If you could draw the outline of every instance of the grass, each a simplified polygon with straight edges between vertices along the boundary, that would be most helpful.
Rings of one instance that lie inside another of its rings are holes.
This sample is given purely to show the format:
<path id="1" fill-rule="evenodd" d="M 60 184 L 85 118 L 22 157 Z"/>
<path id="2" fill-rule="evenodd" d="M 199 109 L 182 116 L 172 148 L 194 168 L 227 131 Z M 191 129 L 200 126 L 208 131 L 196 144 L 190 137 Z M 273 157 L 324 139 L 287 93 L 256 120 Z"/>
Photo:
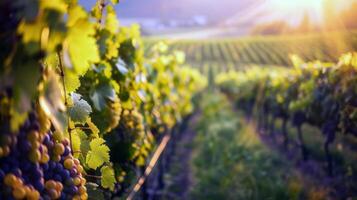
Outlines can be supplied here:
<path id="1" fill-rule="evenodd" d="M 228 100 L 218 94 L 206 94 L 202 99 L 201 103 L 203 112 L 202 117 L 197 126 L 198 136 L 195 141 L 194 172 L 195 184 L 192 191 L 192 199 L 258 199 L 298 199 L 303 192 L 303 184 L 288 162 L 276 153 L 265 146 L 257 135 L 253 124 L 248 124 L 241 119 L 244 119 L 233 112 Z"/>

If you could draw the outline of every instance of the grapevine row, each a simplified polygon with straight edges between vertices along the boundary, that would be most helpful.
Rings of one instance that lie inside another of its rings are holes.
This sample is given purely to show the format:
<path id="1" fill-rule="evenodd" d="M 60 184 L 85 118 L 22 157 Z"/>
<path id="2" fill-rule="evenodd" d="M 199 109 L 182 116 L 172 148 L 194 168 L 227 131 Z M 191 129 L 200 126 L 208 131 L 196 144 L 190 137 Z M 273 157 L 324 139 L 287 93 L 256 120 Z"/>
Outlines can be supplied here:
<path id="1" fill-rule="evenodd" d="M 198 40 L 199 41 L 190 40 L 170 41 L 170 46 L 169 51 L 173 51 L 177 50 L 184 51 L 187 55 L 187 61 L 192 65 L 204 72 L 204 66 L 208 63 L 215 63 L 215 68 L 222 72 L 226 72 L 230 65 L 234 65 L 234 68 L 238 70 L 242 69 L 242 66 L 252 65 L 269 66 L 289 66 L 292 64 L 286 52 L 298 55 L 307 61 L 320 60 L 327 62 L 336 62 L 338 58 L 336 55 L 357 49 L 357 43 L 346 38 L 356 38 L 356 32 L 335 32 L 337 33 L 321 34 L 312 34 L 304 36 L 282 36 L 258 37 L 254 37 L 231 39 L 220 39 Z M 148 46 L 152 45 L 155 41 L 154 39 L 147 39 L 144 43 Z"/>
<path id="2" fill-rule="evenodd" d="M 89 194 L 97 191 L 97 195 L 103 195 L 102 190 L 108 191 L 106 195 L 121 195 L 127 191 L 132 181 L 136 166 L 144 166 L 158 136 L 170 129 L 184 117 L 194 110 L 190 99 L 205 86 L 205 79 L 195 70 L 183 66 L 185 55 L 179 52 L 167 53 L 167 46 L 161 43 L 150 47 L 150 56 L 144 57 L 143 46 L 138 26 L 120 27 L 115 11 L 116 0 L 98 0 L 89 13 L 75 0 L 15 0 L 5 0 L 0 3 L 1 34 L 0 39 L 0 123 L 0 199 L 87 199 Z"/>
<path id="3" fill-rule="evenodd" d="M 274 137 L 274 126 L 277 119 L 282 119 L 282 133 L 285 146 L 288 146 L 289 140 L 287 130 L 287 123 L 290 122 L 297 129 L 299 144 L 303 158 L 307 160 L 308 151 L 304 142 L 304 137 L 301 128 L 303 124 L 308 124 L 319 128 L 325 139 L 323 148 L 326 156 L 328 174 L 332 176 L 333 170 L 332 159 L 330 148 L 338 133 L 357 136 L 357 122 L 356 118 L 357 106 L 356 102 L 357 96 L 356 83 L 357 67 L 357 53 L 347 53 L 340 58 L 338 63 L 323 63 L 319 61 L 306 63 L 296 55 L 291 57 L 294 64 L 294 68 L 251 68 L 241 72 L 233 71 L 217 75 L 216 82 L 221 90 L 231 98 L 236 100 L 238 107 L 242 109 L 247 115 L 256 116 L 259 126 L 271 131 L 272 137 Z"/>

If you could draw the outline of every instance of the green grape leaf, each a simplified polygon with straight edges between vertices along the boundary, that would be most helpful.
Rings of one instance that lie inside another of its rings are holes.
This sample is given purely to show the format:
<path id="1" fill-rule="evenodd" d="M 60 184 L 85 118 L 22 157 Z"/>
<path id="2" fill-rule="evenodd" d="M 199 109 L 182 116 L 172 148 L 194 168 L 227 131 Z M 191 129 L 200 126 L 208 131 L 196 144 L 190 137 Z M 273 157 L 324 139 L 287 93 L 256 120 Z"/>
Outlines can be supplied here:
<path id="1" fill-rule="evenodd" d="M 119 3 L 119 0 L 111 0 L 112 3 L 115 4 Z"/>
<path id="2" fill-rule="evenodd" d="M 99 50 L 100 56 L 103 57 L 104 57 L 107 51 L 107 40 L 111 39 L 110 38 L 110 33 L 106 30 L 103 29 L 103 30 L 98 31 L 98 38 L 97 43 Z"/>
<path id="3" fill-rule="evenodd" d="M 65 59 L 66 63 L 67 67 L 73 67 L 79 75 L 83 75 L 90 67 L 94 63 L 99 62 L 99 54 L 98 49 L 94 35 L 95 33 L 95 28 L 94 24 L 90 22 L 87 15 L 83 9 L 79 6 L 75 6 L 69 10 L 69 19 L 67 24 L 69 29 L 68 33 L 64 47 L 65 55 L 69 54 L 68 55 L 70 59 L 70 65 L 67 59 Z M 66 56 L 63 58 L 67 58 Z"/>
<path id="4" fill-rule="evenodd" d="M 76 158 L 78 158 L 80 154 L 81 150 L 81 140 L 82 142 L 80 135 L 82 131 L 83 134 L 83 131 L 78 129 L 75 129 L 71 131 L 71 140 L 72 138 L 71 142 L 72 142 L 71 144 L 73 148 L 74 155 L 72 155 Z"/>
<path id="5" fill-rule="evenodd" d="M 41 37 L 41 33 L 44 26 L 45 26 L 43 22 L 41 21 L 36 21 L 32 23 L 26 22 L 27 21 L 23 21 L 19 24 L 17 32 L 22 35 L 22 40 L 24 43 L 35 42 L 39 42 Z"/>
<path id="6" fill-rule="evenodd" d="M 66 11 L 66 7 L 67 7 L 65 3 L 63 2 L 65 1 L 59 0 L 53 0 L 49 1 L 40 1 L 41 3 L 41 8 L 55 10 L 61 13 L 67 12 Z"/>
<path id="7" fill-rule="evenodd" d="M 112 192 L 114 189 L 114 185 L 116 182 L 114 174 L 114 171 L 112 167 L 107 166 L 103 166 L 101 169 L 101 177 L 102 175 L 101 182 L 101 186 L 104 188 L 108 189 L 109 188 Z"/>
<path id="8" fill-rule="evenodd" d="M 65 74 L 64 79 L 66 88 L 66 92 L 68 93 L 75 92 L 80 86 L 80 76 L 79 76 L 71 70 L 68 70 L 66 67 L 64 74 Z"/>
<path id="9" fill-rule="evenodd" d="M 103 84 L 100 85 L 91 93 L 90 98 L 92 101 L 95 108 L 96 109 L 99 111 L 103 110 L 106 107 L 107 103 L 107 99 L 114 101 L 115 99 L 115 91 L 111 85 L 103 83 Z"/>
<path id="10" fill-rule="evenodd" d="M 97 126 L 95 126 L 97 125 L 93 123 L 91 118 L 88 118 L 87 121 L 86 121 L 89 128 L 91 130 L 94 137 L 99 137 L 99 132 L 100 132 Z"/>
<path id="11" fill-rule="evenodd" d="M 82 156 L 86 157 L 87 154 L 90 150 L 90 143 L 88 139 L 88 137 L 85 132 L 81 131 L 79 131 L 77 132 L 81 142 L 80 143 L 80 151 Z"/>
<path id="12" fill-rule="evenodd" d="M 72 106 L 68 108 L 68 112 L 70 117 L 74 122 L 85 123 L 89 116 L 92 111 L 92 109 L 90 105 L 84 99 L 83 100 L 81 95 L 76 93 L 72 93 L 71 96 L 73 102 L 73 106 Z"/>
<path id="13" fill-rule="evenodd" d="M 77 22 L 82 19 L 87 19 L 88 17 L 88 16 L 85 10 L 81 7 L 77 5 L 75 6 L 71 6 L 69 10 L 68 11 L 69 18 L 68 19 L 67 25 L 71 27 L 76 25 Z"/>
<path id="14" fill-rule="evenodd" d="M 125 66 L 125 64 L 123 60 L 121 59 L 119 59 L 117 64 L 116 65 L 117 68 L 121 74 L 126 75 L 129 71 Z"/>
<path id="15" fill-rule="evenodd" d="M 107 8 L 107 12 L 105 24 L 105 29 L 107 29 L 110 33 L 114 34 L 118 32 L 119 28 L 119 22 L 116 15 L 115 11 L 113 7 L 108 5 Z"/>
<path id="16" fill-rule="evenodd" d="M 105 140 L 101 138 L 94 138 L 90 143 L 90 149 L 91 149 L 88 153 L 86 157 L 86 162 L 89 167 L 93 169 L 96 169 L 102 165 L 106 162 L 109 162 L 109 147 L 103 143 L 105 143 Z"/>

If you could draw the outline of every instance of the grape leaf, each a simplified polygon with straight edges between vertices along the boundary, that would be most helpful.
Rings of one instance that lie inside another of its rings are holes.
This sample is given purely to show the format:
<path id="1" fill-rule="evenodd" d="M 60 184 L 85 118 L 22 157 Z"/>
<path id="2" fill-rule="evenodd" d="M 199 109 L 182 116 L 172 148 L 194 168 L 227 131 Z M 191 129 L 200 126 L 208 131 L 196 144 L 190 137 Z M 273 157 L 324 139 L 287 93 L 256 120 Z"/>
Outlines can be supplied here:
<path id="1" fill-rule="evenodd" d="M 119 3 L 119 0 L 111 0 L 112 3 L 115 4 Z"/>
<path id="2" fill-rule="evenodd" d="M 90 105 L 84 99 L 83 100 L 81 95 L 76 93 L 72 93 L 71 96 L 73 102 L 73 106 L 69 107 L 68 110 L 69 115 L 71 119 L 75 122 L 84 123 L 88 119 L 89 115 L 92 111 L 92 109 Z"/>
<path id="3" fill-rule="evenodd" d="M 107 6 L 107 14 L 105 24 L 105 29 L 107 29 L 110 33 L 114 34 L 118 32 L 119 26 L 119 22 L 116 15 L 114 8 L 111 6 Z"/>
<path id="4" fill-rule="evenodd" d="M 99 55 L 98 48 L 96 44 L 96 40 L 94 37 L 95 32 L 95 28 L 94 24 L 90 22 L 87 15 L 83 9 L 79 6 L 75 6 L 69 10 L 69 19 L 67 24 L 69 29 L 68 33 L 64 47 L 64 50 L 67 51 L 70 58 L 71 63 L 78 74 L 82 75 L 88 70 L 92 63 L 99 62 Z"/>
<path id="5" fill-rule="evenodd" d="M 37 43 L 40 39 L 42 30 L 45 25 L 44 24 L 42 21 L 36 21 L 32 23 L 29 23 L 25 21 L 22 21 L 18 27 L 18 33 L 22 35 L 22 40 L 24 43 L 35 42 Z"/>
<path id="6" fill-rule="evenodd" d="M 125 67 L 125 64 L 123 60 L 121 59 L 119 59 L 116 65 L 116 66 L 120 73 L 124 75 L 128 73 L 129 70 Z"/>
<path id="7" fill-rule="evenodd" d="M 89 167 L 93 169 L 97 169 L 98 167 L 102 165 L 106 162 L 109 162 L 109 150 L 108 146 L 104 144 L 105 142 L 105 140 L 101 138 L 96 138 L 90 142 L 90 149 L 91 149 L 88 153 L 86 157 L 86 162 Z"/>
<path id="8" fill-rule="evenodd" d="M 107 166 L 103 166 L 101 169 L 101 173 L 102 177 L 101 180 L 101 184 L 103 188 L 109 188 L 112 192 L 114 189 L 114 185 L 116 182 L 114 175 L 114 171 L 112 167 Z"/>
<path id="9" fill-rule="evenodd" d="M 77 132 L 81 142 L 80 143 L 80 151 L 82 156 L 86 157 L 86 156 L 90 149 L 90 144 L 88 138 L 88 136 L 83 131 L 79 131 Z"/>
<path id="10" fill-rule="evenodd" d="M 91 93 L 90 97 L 94 105 L 95 109 L 100 110 L 104 109 L 107 103 L 106 99 L 108 98 L 109 99 L 113 101 L 115 100 L 115 90 L 110 86 L 112 85 L 106 84 L 105 83 L 100 85 Z"/>
<path id="11" fill-rule="evenodd" d="M 67 68 L 66 67 L 64 74 L 65 74 L 64 78 L 65 80 L 66 92 L 68 93 L 75 92 L 80 86 L 80 77 L 75 73 Z"/>
<path id="12" fill-rule="evenodd" d="M 97 43 L 99 50 L 99 51 L 101 58 L 102 56 L 103 58 L 107 51 L 107 44 L 106 42 L 109 38 L 110 40 L 110 33 L 106 30 L 103 29 L 103 30 L 98 31 L 98 38 Z"/>
<path id="13" fill-rule="evenodd" d="M 94 136 L 95 137 L 99 137 L 99 135 L 98 135 L 100 131 L 99 130 L 97 126 L 92 122 L 91 118 L 88 118 L 87 121 L 86 121 L 89 128 L 92 132 Z"/>
<path id="14" fill-rule="evenodd" d="M 78 129 L 75 129 L 71 131 L 71 138 L 72 146 L 74 154 L 73 156 L 76 158 L 78 158 L 80 154 L 79 152 L 81 152 L 81 140 L 82 142 L 80 135 L 82 131 L 82 135 L 86 133 L 83 133 L 83 131 Z"/>
<path id="15" fill-rule="evenodd" d="M 66 7 L 67 7 L 63 0 L 53 0 L 49 1 L 44 0 L 40 1 L 41 3 L 41 8 L 55 10 L 61 13 L 67 12 L 66 11 Z"/>

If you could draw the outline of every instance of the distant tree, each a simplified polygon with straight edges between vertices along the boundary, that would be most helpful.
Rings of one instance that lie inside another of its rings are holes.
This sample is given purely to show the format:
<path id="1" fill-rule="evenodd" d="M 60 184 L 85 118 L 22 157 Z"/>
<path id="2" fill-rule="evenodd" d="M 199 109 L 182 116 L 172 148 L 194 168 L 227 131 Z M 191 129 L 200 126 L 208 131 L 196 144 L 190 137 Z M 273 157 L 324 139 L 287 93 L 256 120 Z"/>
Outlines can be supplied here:
<path id="1" fill-rule="evenodd" d="M 256 26 L 251 29 L 251 34 L 254 35 L 278 35 L 286 33 L 290 31 L 291 29 L 291 27 L 284 21 L 272 21 L 274 22 L 270 22 L 256 25 Z"/>
<path id="2" fill-rule="evenodd" d="M 300 24 L 297 28 L 296 32 L 302 33 L 306 33 L 311 32 L 313 28 L 312 29 L 312 24 L 310 20 L 310 17 L 307 11 L 305 11 L 305 12 L 302 19 Z"/>

